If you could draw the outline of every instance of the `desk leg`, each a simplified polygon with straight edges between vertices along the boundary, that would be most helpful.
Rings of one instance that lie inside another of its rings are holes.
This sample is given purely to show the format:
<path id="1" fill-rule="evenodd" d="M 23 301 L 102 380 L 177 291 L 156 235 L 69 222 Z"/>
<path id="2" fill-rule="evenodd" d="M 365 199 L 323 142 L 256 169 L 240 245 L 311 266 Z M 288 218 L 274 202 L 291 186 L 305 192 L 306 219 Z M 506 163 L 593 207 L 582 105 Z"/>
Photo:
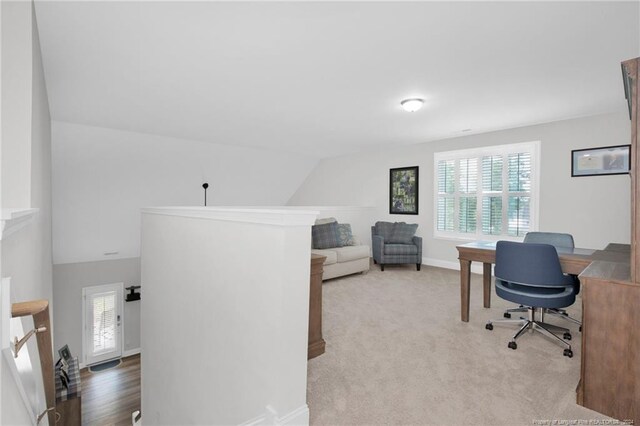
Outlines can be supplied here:
<path id="1" fill-rule="evenodd" d="M 492 263 L 483 263 L 483 296 L 484 308 L 490 308 L 491 304 L 491 277 Z"/>
<path id="2" fill-rule="evenodd" d="M 470 269 L 471 261 L 467 260 L 460 259 L 460 280 L 461 302 L 461 321 L 465 322 L 469 321 L 470 289 Z"/>

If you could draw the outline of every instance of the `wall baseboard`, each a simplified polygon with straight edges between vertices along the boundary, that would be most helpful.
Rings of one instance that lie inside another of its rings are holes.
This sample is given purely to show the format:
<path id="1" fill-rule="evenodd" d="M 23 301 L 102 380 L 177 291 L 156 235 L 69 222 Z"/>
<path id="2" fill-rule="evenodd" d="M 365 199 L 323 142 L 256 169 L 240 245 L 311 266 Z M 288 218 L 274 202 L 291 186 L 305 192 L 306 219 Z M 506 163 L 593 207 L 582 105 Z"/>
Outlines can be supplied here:
<path id="1" fill-rule="evenodd" d="M 272 406 L 268 405 L 264 414 L 242 423 L 241 426 L 273 426 L 296 425 L 309 425 L 309 411 L 308 407 L 305 403 L 304 405 L 286 414 L 282 417 L 278 416 L 277 411 Z"/>
<path id="2" fill-rule="evenodd" d="M 422 257 L 422 263 L 426 265 L 443 268 L 455 270 L 460 270 L 460 266 L 459 262 L 454 262 L 438 259 Z M 481 263 L 476 262 L 471 264 L 471 272 L 478 274 L 483 274 L 483 268 Z"/>
<path id="3" fill-rule="evenodd" d="M 122 355 L 122 359 L 123 358 L 139 354 L 141 353 L 141 348 L 136 348 L 132 349 L 128 349 L 130 350 L 123 351 Z"/>

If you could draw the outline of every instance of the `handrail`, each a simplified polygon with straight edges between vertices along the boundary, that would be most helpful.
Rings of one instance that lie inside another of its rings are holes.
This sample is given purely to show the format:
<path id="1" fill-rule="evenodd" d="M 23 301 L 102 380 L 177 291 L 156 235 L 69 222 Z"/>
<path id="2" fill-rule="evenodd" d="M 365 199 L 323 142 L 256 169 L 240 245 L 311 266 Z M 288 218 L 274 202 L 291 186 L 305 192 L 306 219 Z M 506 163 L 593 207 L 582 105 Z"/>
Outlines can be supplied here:
<path id="1" fill-rule="evenodd" d="M 49 425 L 55 425 L 55 386 L 54 375 L 53 352 L 51 336 L 51 330 L 49 310 L 49 302 L 46 300 L 35 300 L 26 302 L 13 303 L 11 309 L 13 318 L 21 317 L 29 315 L 33 317 L 34 326 L 36 330 L 45 329 L 45 331 L 36 333 L 37 342 L 45 394 L 46 407 L 46 412 L 48 416 Z"/>
<path id="2" fill-rule="evenodd" d="M 35 301 L 21 302 L 12 304 L 12 318 L 38 314 L 48 308 L 48 300 L 33 300 Z"/>

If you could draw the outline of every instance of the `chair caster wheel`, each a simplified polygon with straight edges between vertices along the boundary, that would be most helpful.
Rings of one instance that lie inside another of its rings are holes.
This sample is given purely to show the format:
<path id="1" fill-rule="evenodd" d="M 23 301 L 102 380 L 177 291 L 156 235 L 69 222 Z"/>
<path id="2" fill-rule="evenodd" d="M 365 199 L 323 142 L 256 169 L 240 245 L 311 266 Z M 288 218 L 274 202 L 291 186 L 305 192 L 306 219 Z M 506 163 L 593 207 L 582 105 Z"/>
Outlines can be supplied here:
<path id="1" fill-rule="evenodd" d="M 493 325 L 491 323 L 487 323 L 485 326 L 486 329 L 489 330 L 493 330 Z"/>
<path id="2" fill-rule="evenodd" d="M 571 334 L 569 332 L 565 332 L 563 335 L 563 338 L 566 340 L 571 340 L 572 338 Z"/>
<path id="3" fill-rule="evenodd" d="M 582 332 L 582 326 L 579 327 L 579 332 Z"/>
<path id="4" fill-rule="evenodd" d="M 511 349 L 516 350 L 517 348 L 517 343 L 515 341 L 511 341 L 508 343 L 508 347 Z"/>
<path id="5" fill-rule="evenodd" d="M 564 349 L 563 355 L 568 357 L 571 358 L 573 357 L 573 353 L 571 349 Z"/>
<path id="6" fill-rule="evenodd" d="M 504 318 L 511 318 L 511 314 L 507 312 L 506 312 L 503 314 Z"/>

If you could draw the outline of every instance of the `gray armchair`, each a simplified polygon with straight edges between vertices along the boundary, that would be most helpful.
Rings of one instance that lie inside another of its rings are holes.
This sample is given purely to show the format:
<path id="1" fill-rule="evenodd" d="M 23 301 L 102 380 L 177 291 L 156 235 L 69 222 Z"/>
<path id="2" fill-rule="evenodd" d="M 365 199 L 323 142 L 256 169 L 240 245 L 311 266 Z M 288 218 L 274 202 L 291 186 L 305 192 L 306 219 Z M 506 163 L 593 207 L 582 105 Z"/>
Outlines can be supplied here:
<path id="1" fill-rule="evenodd" d="M 374 263 L 379 264 L 383 272 L 385 264 L 415 264 L 418 271 L 420 271 L 422 260 L 422 238 L 414 235 L 418 225 L 414 224 L 383 222 L 378 222 L 371 227 L 372 237 L 372 247 Z"/>

